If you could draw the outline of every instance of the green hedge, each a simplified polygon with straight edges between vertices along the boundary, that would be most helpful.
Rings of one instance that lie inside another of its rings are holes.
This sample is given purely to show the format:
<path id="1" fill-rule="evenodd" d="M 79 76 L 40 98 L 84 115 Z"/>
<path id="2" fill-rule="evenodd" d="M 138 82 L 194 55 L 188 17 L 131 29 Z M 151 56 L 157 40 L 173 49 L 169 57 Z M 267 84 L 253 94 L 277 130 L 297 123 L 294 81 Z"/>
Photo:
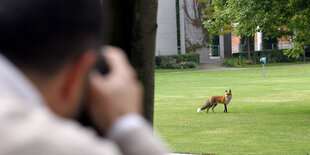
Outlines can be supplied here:
<path id="1" fill-rule="evenodd" d="M 242 67 L 244 66 L 253 64 L 253 62 L 250 58 L 250 60 L 242 58 L 231 58 L 229 59 L 225 59 L 223 63 L 222 64 L 223 66 L 232 67 Z"/>
<path id="2" fill-rule="evenodd" d="M 255 51 L 255 56 L 253 51 L 250 52 L 251 59 L 253 62 L 254 63 L 260 63 L 259 60 L 262 57 L 266 57 L 267 59 L 267 63 L 271 63 L 286 62 L 291 62 L 300 61 L 302 60 L 302 56 L 299 58 L 292 58 L 285 55 L 284 54 L 283 50 L 278 50 L 278 49 L 276 50 L 271 50 Z M 246 52 L 241 52 L 239 53 L 234 53 L 232 54 L 234 58 L 240 58 L 247 59 L 248 57 L 248 53 Z"/>
<path id="3" fill-rule="evenodd" d="M 174 68 L 195 68 L 200 61 L 199 60 L 199 54 L 176 54 L 174 55 L 164 55 L 156 56 L 155 59 L 155 64 L 156 68 L 163 68 L 167 69 Z"/>

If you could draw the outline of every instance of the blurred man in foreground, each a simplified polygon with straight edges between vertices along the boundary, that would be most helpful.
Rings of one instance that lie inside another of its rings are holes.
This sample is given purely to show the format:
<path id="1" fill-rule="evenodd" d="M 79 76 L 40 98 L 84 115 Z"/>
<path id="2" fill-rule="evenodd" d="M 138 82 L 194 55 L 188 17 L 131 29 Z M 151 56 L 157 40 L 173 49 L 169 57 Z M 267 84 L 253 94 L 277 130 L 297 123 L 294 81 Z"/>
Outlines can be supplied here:
<path id="1" fill-rule="evenodd" d="M 108 74 L 104 76 L 99 75 L 93 68 L 99 54 L 101 28 L 101 12 L 99 0 L 0 0 L 0 114 L 0 154 L 5 155 L 17 154 L 28 155 L 76 155 L 80 154 L 89 155 L 109 154 L 107 155 L 126 154 L 137 155 L 141 154 L 156 155 L 164 154 L 165 150 L 160 143 L 152 134 L 152 130 L 140 114 L 142 91 L 134 71 L 121 50 L 113 47 L 106 47 L 103 52 L 110 70 Z M 97 137 L 94 131 L 81 126 L 76 120 L 79 116 L 83 106 L 85 100 L 93 121 L 106 138 Z"/>

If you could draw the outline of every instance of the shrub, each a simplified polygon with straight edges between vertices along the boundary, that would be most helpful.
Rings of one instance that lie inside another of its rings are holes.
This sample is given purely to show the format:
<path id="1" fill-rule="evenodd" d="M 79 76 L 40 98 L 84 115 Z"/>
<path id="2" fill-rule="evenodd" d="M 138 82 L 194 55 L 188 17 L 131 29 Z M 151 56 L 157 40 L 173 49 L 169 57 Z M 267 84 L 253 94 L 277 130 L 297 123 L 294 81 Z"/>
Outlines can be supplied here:
<path id="1" fill-rule="evenodd" d="M 191 68 L 195 68 L 199 62 L 199 54 L 178 54 L 180 55 L 175 55 L 157 56 L 155 58 L 155 66 L 156 68 L 165 69 L 174 69 Z"/>
<path id="2" fill-rule="evenodd" d="M 232 58 L 228 59 L 225 59 L 223 63 L 222 64 L 223 66 L 232 67 L 241 67 L 246 65 L 250 65 L 254 63 L 253 62 L 252 60 L 248 60 L 243 58 Z"/>
<path id="3" fill-rule="evenodd" d="M 161 63 L 158 67 L 157 65 L 156 68 L 161 69 L 181 69 L 192 68 L 196 68 L 197 64 L 196 63 L 191 61 L 189 62 L 181 62 L 177 63 L 176 60 L 170 57 L 165 57 L 167 58 L 163 58 Z"/>
<path id="4" fill-rule="evenodd" d="M 182 68 L 196 68 L 197 67 L 197 63 L 191 61 L 189 62 L 181 62 L 179 63 Z"/>
<path id="5" fill-rule="evenodd" d="M 260 63 L 259 61 L 261 57 L 266 57 L 267 59 L 267 63 L 271 63 L 286 62 L 290 62 L 301 61 L 301 58 L 303 57 L 297 58 L 299 59 L 289 57 L 285 55 L 284 54 L 283 50 L 265 50 L 263 51 L 255 51 L 255 55 L 254 56 L 254 51 L 250 52 L 251 59 L 253 62 L 254 63 Z M 241 52 L 239 53 L 234 53 L 232 54 L 234 58 L 242 58 L 247 59 L 248 55 L 248 53 L 246 52 Z"/>

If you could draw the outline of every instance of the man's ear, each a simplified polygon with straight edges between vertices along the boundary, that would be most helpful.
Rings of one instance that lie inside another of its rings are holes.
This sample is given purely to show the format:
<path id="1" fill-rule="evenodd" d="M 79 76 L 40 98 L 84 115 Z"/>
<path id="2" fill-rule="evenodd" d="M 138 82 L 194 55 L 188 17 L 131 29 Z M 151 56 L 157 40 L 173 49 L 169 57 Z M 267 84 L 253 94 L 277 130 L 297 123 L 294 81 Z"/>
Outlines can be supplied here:
<path id="1" fill-rule="evenodd" d="M 65 77 L 65 80 L 63 84 L 62 95 L 63 100 L 69 100 L 67 101 L 73 100 L 77 97 L 79 89 L 81 89 L 84 83 L 86 76 L 89 71 L 94 65 L 94 62 L 95 64 L 97 58 L 97 54 L 93 51 L 88 51 L 79 56 L 76 60 L 71 63 L 68 69 L 67 73 Z"/>

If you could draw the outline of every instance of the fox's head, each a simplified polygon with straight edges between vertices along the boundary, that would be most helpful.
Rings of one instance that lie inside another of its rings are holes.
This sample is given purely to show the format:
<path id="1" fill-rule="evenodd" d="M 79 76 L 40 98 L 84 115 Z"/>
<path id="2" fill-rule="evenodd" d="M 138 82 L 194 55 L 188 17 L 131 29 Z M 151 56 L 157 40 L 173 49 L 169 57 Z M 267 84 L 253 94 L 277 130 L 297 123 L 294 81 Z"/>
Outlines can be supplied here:
<path id="1" fill-rule="evenodd" d="M 232 94 L 231 90 L 227 91 L 228 90 L 225 90 L 226 94 L 225 92 L 225 96 L 232 96 Z"/>

